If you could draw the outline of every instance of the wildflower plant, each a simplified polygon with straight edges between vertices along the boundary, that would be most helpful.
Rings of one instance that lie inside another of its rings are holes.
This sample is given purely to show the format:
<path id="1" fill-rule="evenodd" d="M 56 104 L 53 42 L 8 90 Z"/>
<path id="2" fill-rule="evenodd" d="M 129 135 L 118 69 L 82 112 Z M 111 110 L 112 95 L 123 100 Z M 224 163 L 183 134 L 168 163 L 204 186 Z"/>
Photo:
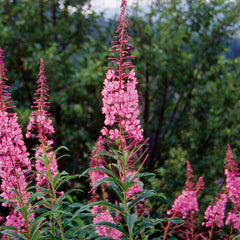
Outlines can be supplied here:
<path id="1" fill-rule="evenodd" d="M 10 95 L 7 90 L 8 86 L 4 83 L 7 79 L 5 75 L 6 70 L 3 63 L 2 50 L 0 47 L 0 124 L 0 168 L 1 184 L 0 201 L 3 202 L 2 206 L 11 208 L 7 217 L 1 216 L 1 221 L 4 222 L 4 226 L 0 226 L 0 235 L 1 239 L 24 239 L 28 240 L 49 239 L 75 239 L 80 236 L 78 232 L 83 232 L 82 224 L 79 224 L 79 219 L 90 214 L 80 205 L 74 205 L 70 195 L 75 189 L 64 192 L 60 190 L 65 182 L 81 175 L 78 174 L 70 176 L 65 172 L 59 173 L 57 166 L 57 160 L 64 156 L 57 157 L 57 152 L 64 146 L 54 150 L 52 146 L 53 142 L 49 137 L 54 131 L 50 117 L 46 109 L 48 107 L 47 96 L 47 92 L 48 88 L 44 74 L 44 66 L 43 59 L 40 60 L 40 70 L 35 97 L 34 107 L 37 110 L 32 113 L 27 129 L 26 137 L 37 136 L 39 143 L 36 147 L 36 152 L 33 161 L 33 168 L 29 158 L 29 154 L 23 140 L 22 132 L 18 123 L 16 114 L 6 111 L 12 106 L 8 105 L 11 103 Z M 34 130 L 35 134 L 30 133 Z"/>
<path id="2" fill-rule="evenodd" d="M 143 189 L 143 184 L 140 180 L 140 177 L 147 176 L 149 173 L 139 173 L 140 170 L 147 158 L 146 151 L 143 147 L 147 141 L 143 137 L 143 131 L 140 125 L 138 103 L 137 80 L 134 68 L 130 60 L 132 57 L 129 53 L 131 45 L 128 41 L 130 38 L 127 31 L 128 21 L 128 16 L 126 12 L 126 1 L 122 0 L 121 9 L 118 27 L 116 31 L 115 41 L 112 40 L 113 46 L 111 51 L 118 56 L 109 58 L 114 65 L 108 68 L 104 82 L 104 86 L 102 92 L 103 100 L 102 112 L 105 117 L 104 126 L 101 131 L 101 135 L 91 156 L 90 168 L 89 170 L 92 200 L 91 199 L 92 213 L 97 214 L 93 219 L 98 235 L 115 239 L 138 239 L 140 235 L 144 236 L 144 230 L 147 225 L 143 222 L 144 206 L 144 202 L 145 198 L 155 195 L 150 191 L 148 192 Z M 114 203 L 110 203 L 110 198 L 107 193 L 110 188 L 115 193 L 116 198 Z M 100 198 L 104 200 L 99 202 Z"/>
<path id="3" fill-rule="evenodd" d="M 195 186 L 195 183 L 191 180 L 195 177 L 192 173 L 192 169 L 189 161 L 187 161 L 187 165 L 186 176 L 187 177 L 184 188 L 179 196 L 175 200 L 173 204 L 171 209 L 166 212 L 170 217 L 168 220 L 167 224 L 164 228 L 163 240 L 167 239 L 168 234 L 171 233 L 176 232 L 178 236 L 184 239 L 197 239 L 198 233 L 194 232 L 197 219 L 194 214 L 199 211 L 198 201 L 197 198 L 197 194 L 202 190 L 204 185 L 202 177 L 199 177 L 198 181 Z M 182 221 L 176 218 L 180 218 L 184 221 Z"/>
<path id="4" fill-rule="evenodd" d="M 214 228 L 218 228 L 217 233 L 224 226 L 230 225 L 229 239 L 239 239 L 240 235 L 240 218 L 239 214 L 240 210 L 240 176 L 239 169 L 237 166 L 236 162 L 233 157 L 232 151 L 230 146 L 228 143 L 226 157 L 225 168 L 226 184 L 218 194 L 218 197 L 214 199 L 214 201 L 210 203 L 204 214 L 204 219 L 207 221 L 202 224 L 210 228 L 208 231 L 209 239 L 212 239 L 214 232 Z M 232 207 L 227 214 L 227 202 Z"/>
<path id="5" fill-rule="evenodd" d="M 38 195 L 37 195 L 40 200 L 36 210 L 37 213 L 45 217 L 45 224 L 42 228 L 44 239 L 52 238 L 63 239 L 75 239 L 76 235 L 78 235 L 81 227 L 76 224 L 76 222 L 80 217 L 82 212 L 81 208 L 72 206 L 72 200 L 70 193 L 77 190 L 73 189 L 66 192 L 60 191 L 61 187 L 67 181 L 80 176 L 79 174 L 70 176 L 67 172 L 64 171 L 60 173 L 58 170 L 57 160 L 58 160 L 66 155 L 63 155 L 57 158 L 57 154 L 60 149 L 67 149 L 64 147 L 60 147 L 54 151 L 53 146 L 53 141 L 51 137 L 54 132 L 54 130 L 50 116 L 47 110 L 49 108 L 48 97 L 48 89 L 47 80 L 44 74 L 44 63 L 43 59 L 40 59 L 40 71 L 38 75 L 39 77 L 36 83 L 37 85 L 37 89 L 35 93 L 34 105 L 31 107 L 35 109 L 29 118 L 29 122 L 27 126 L 26 138 L 35 137 L 39 140 L 35 150 L 34 165 L 36 177 L 36 186 L 34 186 Z"/>
<path id="6" fill-rule="evenodd" d="M 28 185 L 27 176 L 32 168 L 27 149 L 23 140 L 23 137 L 16 113 L 10 113 L 8 109 L 13 108 L 10 94 L 8 91 L 8 87 L 6 84 L 7 78 L 5 74 L 7 70 L 4 65 L 3 58 L 3 51 L 0 47 L 0 184 L 0 195 L 3 208 L 4 207 L 10 207 L 10 211 L 8 215 L 5 219 L 3 218 L 4 225 L 9 227 L 14 231 L 9 233 L 12 236 L 19 236 L 21 235 L 29 239 L 30 235 L 30 222 L 34 215 L 31 211 L 31 205 L 28 200 L 31 194 L 27 190 Z M 1 239 L 7 239 L 7 235 L 8 231 L 7 230 Z M 0 227 L 4 230 L 8 228 Z"/>
<path id="7" fill-rule="evenodd" d="M 32 112 L 31 116 L 29 118 L 29 122 L 27 126 L 27 130 L 26 137 L 29 138 L 34 134 L 30 132 L 34 130 L 36 131 L 36 136 L 39 142 L 36 149 L 35 156 L 35 168 L 37 172 L 36 181 L 37 186 L 42 186 L 46 183 L 47 179 L 46 172 L 50 171 L 53 178 L 58 172 L 58 167 L 56 159 L 56 155 L 54 153 L 52 149 L 53 140 L 48 138 L 54 133 L 54 130 L 50 116 L 51 115 L 47 112 L 47 108 L 49 108 L 48 97 L 48 87 L 46 78 L 44 74 L 44 63 L 43 59 L 40 59 L 40 70 L 39 75 L 38 73 L 39 78 L 36 83 L 37 85 L 37 89 L 34 95 L 35 95 L 34 100 L 34 105 L 31 107 L 37 110 Z M 44 154 L 47 155 L 48 163 L 44 164 L 41 160 L 41 158 Z"/>

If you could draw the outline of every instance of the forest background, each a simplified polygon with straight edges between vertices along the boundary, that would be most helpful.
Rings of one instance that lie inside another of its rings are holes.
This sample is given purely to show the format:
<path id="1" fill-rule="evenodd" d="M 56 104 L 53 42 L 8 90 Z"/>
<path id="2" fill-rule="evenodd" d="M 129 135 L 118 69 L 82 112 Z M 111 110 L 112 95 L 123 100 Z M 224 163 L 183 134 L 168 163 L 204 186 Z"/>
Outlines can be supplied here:
<path id="1" fill-rule="evenodd" d="M 178 0 L 156 0 L 149 4 L 148 11 L 144 12 L 141 8 L 141 4 L 137 3 L 128 8 L 130 25 L 129 32 L 134 49 L 131 53 L 134 57 L 133 62 L 136 68 L 140 98 L 141 120 L 145 137 L 149 137 L 148 146 L 149 157 L 143 169 L 155 173 L 157 177 L 145 179 L 145 184 L 159 192 L 163 191 L 171 200 L 163 206 L 162 202 L 152 202 L 152 213 L 158 213 L 159 208 L 167 208 L 183 188 L 185 180 L 186 160 L 190 161 L 196 175 L 203 176 L 205 187 L 201 196 L 202 207 L 206 206 L 216 194 L 224 182 L 223 169 L 227 143 L 231 144 L 232 149 L 236 156 L 240 156 L 239 150 L 240 142 L 239 136 L 240 126 L 240 67 L 240 48 L 239 25 L 240 2 L 224 0 L 207 1 L 203 0 L 187 0 L 183 2 Z M 49 83 L 51 113 L 55 128 L 54 144 L 56 148 L 64 144 L 69 150 L 69 157 L 62 158 L 59 162 L 59 168 L 72 174 L 81 172 L 89 166 L 89 157 L 97 139 L 104 120 L 101 111 L 101 91 L 109 56 L 110 42 L 114 35 L 117 19 L 109 19 L 100 14 L 87 10 L 92 1 L 80 0 L 51 1 L 39 0 L 1 0 L 0 5 L 0 46 L 4 49 L 5 61 L 11 94 L 17 108 L 20 124 L 26 128 L 33 100 L 32 93 L 35 89 L 35 83 L 39 69 L 39 58 L 45 58 L 45 74 Z M 84 192 L 74 196 L 82 201 L 89 201 L 85 198 L 89 188 L 89 180 L 87 179 L 68 183 L 76 187 L 80 186 Z M 26 141 L 29 151 L 35 143 L 31 139 Z"/>

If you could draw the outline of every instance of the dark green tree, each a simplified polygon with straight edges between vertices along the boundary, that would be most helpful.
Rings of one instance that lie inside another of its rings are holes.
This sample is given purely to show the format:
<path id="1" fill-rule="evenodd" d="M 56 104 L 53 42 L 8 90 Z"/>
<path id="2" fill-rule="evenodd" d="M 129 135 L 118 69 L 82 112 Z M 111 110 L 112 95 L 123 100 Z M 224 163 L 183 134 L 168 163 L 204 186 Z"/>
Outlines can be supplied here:
<path id="1" fill-rule="evenodd" d="M 36 88 L 35 83 L 37 76 L 39 66 L 39 59 L 43 58 L 45 62 L 46 74 L 49 83 L 51 112 L 53 117 L 56 131 L 55 138 L 55 146 L 66 145 L 70 150 L 71 159 L 61 161 L 60 168 L 75 171 L 79 166 L 83 168 L 89 167 L 87 160 L 92 146 L 98 136 L 98 131 L 101 127 L 101 114 L 100 110 L 101 106 L 100 96 L 102 80 L 104 77 L 104 70 L 107 52 L 104 45 L 108 40 L 105 27 L 100 29 L 97 23 L 104 20 L 100 17 L 86 11 L 89 6 L 89 0 L 71 0 L 61 1 L 53 0 L 49 1 L 43 0 L 33 0 L 29 1 L 17 0 L 12 1 L 8 0 L 0 1 L 0 44 L 4 50 L 5 58 L 5 62 L 9 69 L 8 76 L 14 101 L 20 114 L 22 126 L 26 126 L 30 112 L 30 107 L 33 101 L 32 96 Z M 31 140 L 28 144 L 31 150 Z M 78 164 L 81 158 L 82 165 Z"/>
<path id="2" fill-rule="evenodd" d="M 143 15 L 136 4 L 131 21 L 133 44 L 136 48 L 134 53 L 141 93 L 144 127 L 146 137 L 150 137 L 149 144 L 150 159 L 147 168 L 152 171 L 156 169 L 160 179 L 154 184 L 160 189 L 161 183 L 166 182 L 170 193 L 177 186 L 183 186 L 186 160 L 190 160 L 194 168 L 203 176 L 205 181 L 212 186 L 220 183 L 227 143 L 231 143 L 233 149 L 239 146 L 238 132 L 240 126 L 238 122 L 240 115 L 238 111 L 240 106 L 239 101 L 240 94 L 239 89 L 239 59 L 225 59 L 224 54 L 229 42 L 236 32 L 239 23 L 240 1 L 219 0 L 215 1 L 195 0 L 182 1 L 178 0 L 157 0 L 151 6 L 148 13 Z"/>

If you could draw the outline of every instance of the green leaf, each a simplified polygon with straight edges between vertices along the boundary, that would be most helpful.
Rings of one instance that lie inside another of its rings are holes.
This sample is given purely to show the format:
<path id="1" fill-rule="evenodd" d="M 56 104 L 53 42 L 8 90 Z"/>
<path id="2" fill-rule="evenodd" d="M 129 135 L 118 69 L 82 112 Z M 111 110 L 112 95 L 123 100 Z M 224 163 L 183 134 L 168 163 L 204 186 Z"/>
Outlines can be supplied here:
<path id="1" fill-rule="evenodd" d="M 186 222 L 184 220 L 178 217 L 174 217 L 172 218 L 168 218 L 166 219 L 172 223 L 177 225 Z"/>
<path id="2" fill-rule="evenodd" d="M 112 182 L 111 183 L 110 185 L 112 188 L 116 193 L 120 200 L 121 201 L 123 201 L 123 197 L 124 199 L 123 194 L 121 190 L 118 185 Z"/>
<path id="3" fill-rule="evenodd" d="M 128 211 L 127 216 L 127 223 L 129 230 L 132 236 L 134 226 L 138 218 L 136 213 L 132 214 L 131 215 Z"/>
<path id="4" fill-rule="evenodd" d="M 233 240 L 237 240 L 240 236 L 240 234 L 239 234 L 235 236 L 231 239 Z"/>
<path id="5" fill-rule="evenodd" d="M 42 233 L 38 230 L 36 230 L 32 233 L 35 233 L 31 236 L 31 240 L 38 240 L 40 238 L 41 234 Z"/>
<path id="6" fill-rule="evenodd" d="M 21 231 L 18 229 L 14 227 L 8 226 L 0 226 L 0 231 L 3 230 L 5 230 L 2 233 L 12 237 L 17 240 L 26 240 L 27 238 L 26 234 Z"/>
<path id="7" fill-rule="evenodd" d="M 86 205 L 81 208 L 82 210 L 83 211 L 88 209 L 92 207 L 93 206 L 98 206 L 96 205 L 109 207 L 111 208 L 121 213 L 121 214 L 125 214 L 124 213 L 123 207 L 122 209 L 121 207 L 111 203 L 104 201 L 99 201 L 97 202 L 93 202 Z"/>
<path id="8" fill-rule="evenodd" d="M 114 173 L 110 170 L 106 168 L 100 167 L 91 167 L 89 168 L 82 173 L 81 175 L 85 175 L 87 173 L 91 171 L 99 171 L 97 170 L 102 171 L 108 174 L 109 176 L 116 177 Z"/>
<path id="9" fill-rule="evenodd" d="M 36 232 L 38 232 L 44 224 L 48 224 L 42 221 L 46 220 L 45 219 L 45 218 L 41 216 L 39 217 L 38 218 L 33 220 L 32 222 L 31 220 L 30 231 L 30 236 L 34 236 Z"/>
<path id="10" fill-rule="evenodd" d="M 125 186 L 124 185 L 119 179 L 111 177 L 108 177 L 98 180 L 94 187 L 92 189 L 96 188 L 103 183 L 108 183 L 111 187 L 111 185 L 113 182 L 117 184 L 123 192 L 125 190 Z"/>
<path id="11" fill-rule="evenodd" d="M 1 198 L 0 197 L 0 202 L 9 204 L 10 205 L 14 208 L 19 207 L 17 205 L 12 202 L 12 201 Z"/>
<path id="12" fill-rule="evenodd" d="M 66 176 L 65 175 L 63 179 L 62 177 L 59 183 L 56 181 L 55 184 L 55 190 L 58 190 L 65 182 L 78 177 L 79 178 L 83 175 L 81 174 L 76 174 L 74 175 Z M 55 182 L 55 179 L 54 180 Z"/>
<path id="13" fill-rule="evenodd" d="M 145 221 L 143 222 L 135 228 L 135 230 L 133 234 L 136 238 L 142 230 L 143 232 L 146 227 L 150 227 L 151 225 L 150 226 L 150 221 Z"/>
<path id="14" fill-rule="evenodd" d="M 101 152 L 99 153 L 98 153 L 94 156 L 99 156 L 97 155 L 103 156 L 107 156 L 111 158 L 116 160 L 117 162 L 119 159 L 119 157 L 116 157 L 120 155 L 116 153 L 114 154 L 112 154 L 108 152 Z"/>
<path id="15" fill-rule="evenodd" d="M 137 203 L 146 198 L 157 196 L 161 196 L 161 197 L 165 195 L 157 193 L 156 193 L 149 191 L 148 192 L 144 192 L 132 200 L 130 204 L 128 206 L 128 210 L 132 210 L 130 209 L 133 208 Z"/>
<path id="16" fill-rule="evenodd" d="M 135 180 L 133 179 L 144 177 L 155 176 L 155 174 L 154 173 L 144 172 L 145 173 L 136 174 L 136 176 L 131 180 Z"/>

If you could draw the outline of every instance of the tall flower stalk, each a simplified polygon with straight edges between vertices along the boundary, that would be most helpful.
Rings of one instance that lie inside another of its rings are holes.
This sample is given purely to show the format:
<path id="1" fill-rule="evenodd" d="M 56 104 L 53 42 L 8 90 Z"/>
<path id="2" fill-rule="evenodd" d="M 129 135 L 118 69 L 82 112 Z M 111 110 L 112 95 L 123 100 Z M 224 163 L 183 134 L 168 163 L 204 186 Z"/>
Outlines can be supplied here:
<path id="1" fill-rule="evenodd" d="M 58 196 L 63 193 L 57 193 L 55 188 L 54 179 L 58 173 L 58 167 L 55 153 L 53 149 L 53 140 L 49 137 L 55 132 L 54 130 L 50 116 L 47 110 L 49 107 L 48 96 L 48 89 L 47 80 L 44 74 L 44 63 L 43 59 L 40 59 L 40 71 L 38 75 L 39 77 L 37 81 L 37 89 L 35 93 L 34 102 L 32 108 L 36 109 L 29 118 L 29 122 L 27 126 L 27 130 L 26 137 L 29 138 L 32 136 L 37 138 L 39 143 L 36 148 L 35 155 L 35 162 L 34 166 L 36 171 L 36 182 L 37 190 L 40 191 L 43 187 L 48 188 L 51 199 L 51 208 L 55 205 L 53 204 L 59 205 Z M 60 231 L 61 239 L 64 239 L 64 235 L 61 220 L 61 215 L 58 211 L 57 216 L 57 220 L 59 227 Z M 53 218 L 53 228 L 56 228 L 55 218 Z M 56 234 L 55 229 L 53 229 L 54 236 Z"/>
<path id="2" fill-rule="evenodd" d="M 1 184 L 0 188 L 1 192 L 0 197 L 8 201 L 1 205 L 8 207 L 13 206 L 20 209 L 17 211 L 10 207 L 10 212 L 4 223 L 5 226 L 12 226 L 16 232 L 20 231 L 26 239 L 30 239 L 30 232 L 29 228 L 32 217 L 33 219 L 33 214 L 29 215 L 23 209 L 27 204 L 28 199 L 31 195 L 27 191 L 28 183 L 26 179 L 26 175 L 31 169 L 31 163 L 28 157 L 27 149 L 23 140 L 22 132 L 18 122 L 17 113 L 8 113 L 8 109 L 13 108 L 11 105 L 11 97 L 8 91 L 8 87 L 5 82 L 8 80 L 5 74 L 7 70 L 6 69 L 3 62 L 3 51 L 0 47 L 0 179 Z M 2 239 L 7 239 L 7 236 L 4 235 Z M 32 205 L 28 205 L 29 209 Z"/>
<path id="3" fill-rule="evenodd" d="M 48 97 L 49 97 L 48 93 L 48 89 L 47 80 L 44 74 L 44 63 L 43 59 L 40 59 L 40 71 L 38 75 L 39 77 L 37 81 L 37 89 L 34 95 L 35 95 L 34 100 L 34 105 L 31 107 L 37 110 L 32 112 L 31 116 L 29 118 L 29 122 L 27 126 L 27 130 L 26 137 L 28 138 L 32 135 L 37 137 L 39 144 L 37 147 L 35 155 L 36 159 L 35 164 L 35 168 L 37 172 L 37 176 L 36 180 L 37 182 L 37 186 L 43 186 L 47 181 L 47 177 L 46 172 L 50 171 L 53 176 L 57 175 L 58 167 L 55 154 L 54 155 L 52 145 L 54 141 L 48 137 L 55 132 L 53 127 L 52 122 L 50 115 L 47 110 L 49 106 Z M 40 159 L 45 153 L 49 161 L 46 165 Z M 40 175 L 45 172 L 42 176 Z M 32 132 L 35 130 L 35 133 Z"/>
<path id="4" fill-rule="evenodd" d="M 233 230 L 240 234 L 240 218 L 239 214 L 240 210 L 240 175 L 239 170 L 235 161 L 233 157 L 232 151 L 230 146 L 228 143 L 227 150 L 225 166 L 226 185 L 214 200 L 208 207 L 205 212 L 204 217 L 206 221 L 202 224 L 207 226 L 205 227 L 210 227 L 209 234 L 209 239 L 213 239 L 212 238 L 214 231 L 214 227 L 220 228 L 226 225 L 230 225 L 230 229 L 229 238 L 227 238 L 231 240 L 233 237 Z M 232 209 L 231 209 L 226 216 L 226 206 L 228 202 L 232 205 Z"/>
<path id="5" fill-rule="evenodd" d="M 177 228 L 180 226 L 174 226 L 171 230 L 171 228 L 173 225 L 171 221 L 168 221 L 166 226 L 164 229 L 164 233 L 163 240 L 167 239 L 167 236 L 170 231 L 176 231 L 179 236 L 184 239 L 190 239 L 192 240 L 197 239 L 195 235 L 199 235 L 194 232 L 194 222 L 195 224 L 196 220 L 194 217 L 195 212 L 199 211 L 197 196 L 198 193 L 202 190 L 204 185 L 202 177 L 199 177 L 199 179 L 196 185 L 194 183 L 191 179 L 195 176 L 192 174 L 192 169 L 189 161 L 187 161 L 186 179 L 185 186 L 181 194 L 175 200 L 170 211 L 169 209 L 167 213 L 171 218 L 178 217 L 182 218 L 185 222 L 181 226 L 182 226 L 184 230 L 181 230 L 181 228 Z"/>
<path id="6" fill-rule="evenodd" d="M 138 174 L 147 157 L 143 158 L 145 154 L 142 147 L 146 142 L 143 137 L 143 131 L 140 124 L 139 116 L 140 112 L 138 108 L 138 93 L 136 88 L 137 80 L 135 73 L 134 67 L 130 61 L 132 57 L 129 53 L 131 46 L 128 42 L 130 38 L 127 31 L 128 23 L 128 15 L 126 12 L 126 1 L 122 0 L 121 11 L 119 19 L 119 24 L 116 31 L 115 41 L 112 41 L 113 45 L 112 50 L 117 56 L 109 58 L 113 64 L 107 71 L 102 92 L 103 100 L 102 112 L 105 117 L 104 126 L 101 131 L 101 135 L 92 154 L 90 164 L 92 168 L 90 173 L 92 200 L 93 203 L 100 199 L 99 192 L 96 190 L 97 186 L 101 186 L 101 195 L 105 203 L 100 206 L 94 206 L 91 211 L 97 215 L 93 220 L 97 226 L 96 229 L 97 233 L 102 236 L 109 236 L 115 239 L 120 239 L 122 235 L 130 239 L 134 239 L 133 225 L 143 212 L 143 197 L 140 196 L 143 190 L 143 186 L 139 181 Z M 111 186 L 119 198 L 114 205 L 109 203 L 107 191 L 108 186 Z M 125 222 L 127 231 L 115 226 L 113 221 L 121 223 Z M 115 219 L 110 215 L 109 208 L 115 209 Z M 133 209 L 134 213 L 130 214 Z M 104 218 L 99 216 L 105 216 Z"/>

